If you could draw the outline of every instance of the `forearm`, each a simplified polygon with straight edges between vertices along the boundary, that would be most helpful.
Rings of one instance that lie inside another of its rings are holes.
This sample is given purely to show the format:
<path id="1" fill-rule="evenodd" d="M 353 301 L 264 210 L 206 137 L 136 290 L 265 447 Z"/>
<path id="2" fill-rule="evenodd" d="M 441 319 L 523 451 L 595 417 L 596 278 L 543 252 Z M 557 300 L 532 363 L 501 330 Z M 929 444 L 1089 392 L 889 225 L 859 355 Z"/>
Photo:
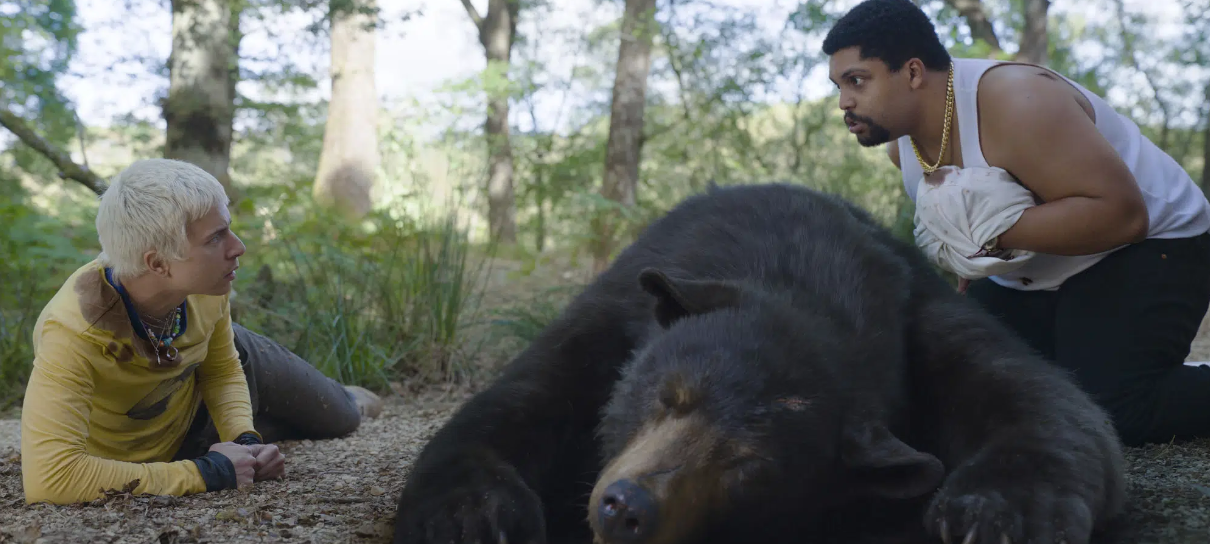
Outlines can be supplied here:
<path id="1" fill-rule="evenodd" d="M 1005 249 L 1020 249 L 1049 254 L 1070 256 L 1094 254 L 1141 241 L 1146 236 L 1148 221 L 1145 209 L 1141 212 L 1109 203 L 1102 199 L 1083 197 L 1068 197 L 1026 209 L 1015 224 L 999 236 L 999 247 Z"/>
<path id="2" fill-rule="evenodd" d="M 37 448 L 23 448 L 22 474 L 26 502 L 30 504 L 43 501 L 58 504 L 67 504 L 91 501 L 101 496 L 104 490 L 121 490 L 132 483 L 138 482 L 131 492 L 135 494 L 168 495 L 179 496 L 236 488 L 237 484 L 233 463 L 223 455 L 212 452 L 196 459 L 167 462 L 140 463 L 116 461 L 89 455 L 80 448 L 52 440 L 41 442 Z"/>
<path id="3" fill-rule="evenodd" d="M 210 342 L 208 355 L 199 369 L 198 384 L 212 418 L 223 442 L 231 441 L 243 433 L 257 434 L 253 425 L 253 413 L 247 380 L 235 344 L 234 334 L 229 314 L 226 314 L 218 323 Z"/>
<path id="4" fill-rule="evenodd" d="M 180 496 L 207 491 L 207 485 L 196 463 L 188 461 L 144 463 L 124 462 L 89 455 L 83 446 L 84 436 L 39 414 L 24 414 L 22 433 L 22 473 L 26 503 L 45 501 L 61 504 L 92 500 L 101 496 L 103 490 L 113 489 L 120 490 L 133 481 L 139 481 L 133 493 Z"/>
<path id="5" fill-rule="evenodd" d="M 27 504 L 44 501 L 56 504 L 66 504 L 91 501 L 101 496 L 103 490 L 121 490 L 131 482 L 138 482 L 132 493 L 143 494 L 183 496 L 207 491 L 207 485 L 194 461 L 181 461 L 169 463 L 126 463 L 101 459 L 80 454 L 67 457 L 60 462 L 54 463 L 35 462 L 23 463 L 23 484 Z"/>
<path id="6" fill-rule="evenodd" d="M 219 433 L 220 440 L 224 442 L 232 441 L 241 434 L 250 433 L 260 436 L 254 429 L 253 416 L 248 386 L 237 360 L 233 365 L 234 372 L 229 371 L 218 374 L 207 374 L 198 382 L 203 398 Z"/>
<path id="7" fill-rule="evenodd" d="M 234 473 L 230 461 L 222 456 L 171 462 L 127 462 L 90 455 L 86 447 L 88 428 L 87 387 L 77 391 L 59 387 L 64 379 L 63 375 L 49 375 L 40 366 L 31 374 L 22 415 L 21 438 L 23 484 L 27 503 L 43 501 L 60 504 L 92 500 L 101 496 L 104 489 L 120 490 L 137 480 L 133 493 L 179 496 L 233 487 Z"/>

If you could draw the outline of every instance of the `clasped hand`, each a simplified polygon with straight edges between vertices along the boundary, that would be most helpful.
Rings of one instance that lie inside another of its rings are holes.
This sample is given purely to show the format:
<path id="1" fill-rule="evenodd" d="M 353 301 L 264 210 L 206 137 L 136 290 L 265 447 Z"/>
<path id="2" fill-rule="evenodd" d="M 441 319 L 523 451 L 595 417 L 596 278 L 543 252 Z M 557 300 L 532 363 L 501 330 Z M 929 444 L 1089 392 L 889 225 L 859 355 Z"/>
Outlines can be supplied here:
<path id="1" fill-rule="evenodd" d="M 211 446 L 210 451 L 218 452 L 228 458 L 234 466 L 237 478 L 237 483 L 240 488 L 258 481 L 283 477 L 285 473 L 284 462 L 284 456 L 275 444 L 255 444 L 247 446 L 231 442 L 224 442 Z"/>

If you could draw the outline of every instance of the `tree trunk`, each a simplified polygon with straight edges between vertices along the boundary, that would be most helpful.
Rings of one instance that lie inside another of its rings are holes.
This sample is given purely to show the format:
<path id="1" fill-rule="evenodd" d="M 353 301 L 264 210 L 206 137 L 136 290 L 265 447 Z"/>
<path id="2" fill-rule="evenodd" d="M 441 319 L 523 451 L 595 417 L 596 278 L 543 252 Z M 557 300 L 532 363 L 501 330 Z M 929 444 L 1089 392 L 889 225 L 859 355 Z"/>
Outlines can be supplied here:
<path id="1" fill-rule="evenodd" d="M 1203 161 L 1201 179 L 1201 187 L 1205 193 L 1210 194 L 1210 84 L 1208 84 L 1205 90 L 1205 99 L 1207 106 L 1207 111 L 1203 136 Z"/>
<path id="2" fill-rule="evenodd" d="M 374 182 L 380 162 L 377 128 L 378 116 L 378 98 L 375 83 L 375 17 L 358 11 L 360 7 L 376 8 L 376 0 L 357 0 L 356 7 L 332 11 L 330 66 L 331 91 L 322 149 L 312 194 L 319 203 L 332 206 L 351 217 L 361 218 L 371 210 Z"/>
<path id="3" fill-rule="evenodd" d="M 1048 64 L 1048 41 L 1047 24 L 1048 10 L 1050 6 L 1050 0 L 1025 0 L 1024 11 L 1025 24 L 1022 32 L 1020 48 L 1016 56 L 1017 61 L 1033 63 L 1044 66 Z"/>
<path id="4" fill-rule="evenodd" d="M 510 244 L 516 242 L 515 195 L 513 177 L 513 161 L 508 120 L 509 116 L 509 93 L 494 85 L 489 88 L 487 103 L 487 113 L 484 131 L 488 147 L 489 165 L 487 188 L 489 211 L 489 227 L 496 241 Z M 460 0 L 478 30 L 480 42 L 485 50 L 488 73 L 507 80 L 519 9 L 519 0 L 489 0 L 486 18 L 482 17 L 468 0 Z"/>
<path id="5" fill-rule="evenodd" d="M 513 160 L 510 138 L 509 115 L 509 92 L 493 88 L 488 97 L 485 131 L 489 152 L 488 194 L 489 198 L 489 223 L 491 229 L 501 243 L 512 243 L 516 242 L 515 202 L 513 176 Z M 485 49 L 488 68 L 507 78 L 516 23 L 517 2 L 505 0 L 490 0 L 488 16 L 481 32 L 481 41 Z"/>
<path id="6" fill-rule="evenodd" d="M 193 163 L 217 178 L 231 195 L 229 167 L 234 111 L 234 87 L 232 66 L 238 64 L 235 38 L 238 34 L 238 12 L 229 0 L 171 0 L 173 45 L 169 60 L 170 84 L 167 98 L 161 105 L 166 124 L 165 157 Z"/>
<path id="7" fill-rule="evenodd" d="M 645 98 L 651 59 L 652 39 L 655 29 L 655 0 L 626 0 L 612 99 L 610 123 L 605 160 L 605 167 L 601 195 L 627 209 L 634 205 L 643 136 Z M 602 212 L 594 218 L 594 274 L 598 274 L 606 268 L 615 246 L 619 220 L 619 211 L 615 209 Z"/>
<path id="8" fill-rule="evenodd" d="M 1002 48 L 994 29 L 981 0 L 945 0 L 946 4 L 950 5 L 966 19 L 972 37 L 988 43 L 992 47 L 991 57 L 1002 52 Z"/>

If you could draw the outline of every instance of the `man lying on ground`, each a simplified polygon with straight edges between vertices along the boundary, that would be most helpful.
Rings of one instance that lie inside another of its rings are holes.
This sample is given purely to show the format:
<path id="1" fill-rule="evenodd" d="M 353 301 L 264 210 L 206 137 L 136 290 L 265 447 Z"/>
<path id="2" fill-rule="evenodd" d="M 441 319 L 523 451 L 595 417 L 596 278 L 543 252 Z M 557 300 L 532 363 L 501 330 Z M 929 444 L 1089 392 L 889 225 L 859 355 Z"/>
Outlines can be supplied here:
<path id="1" fill-rule="evenodd" d="M 109 489 L 121 489 L 137 479 L 133 492 L 177 496 L 244 486 L 285 475 L 284 456 L 272 442 L 288 439 L 339 437 L 355 431 L 363 417 L 374 417 L 382 410 L 382 400 L 363 388 L 342 386 L 278 344 L 231 322 L 229 296 L 244 244 L 230 228 L 228 200 L 219 181 L 201 169 L 186 162 L 154 159 L 136 162 L 119 174 L 101 197 L 96 222 L 102 253 L 71 275 L 41 313 L 33 333 L 35 357 L 21 416 L 21 458 L 26 502 L 68 503 L 93 500 Z"/>

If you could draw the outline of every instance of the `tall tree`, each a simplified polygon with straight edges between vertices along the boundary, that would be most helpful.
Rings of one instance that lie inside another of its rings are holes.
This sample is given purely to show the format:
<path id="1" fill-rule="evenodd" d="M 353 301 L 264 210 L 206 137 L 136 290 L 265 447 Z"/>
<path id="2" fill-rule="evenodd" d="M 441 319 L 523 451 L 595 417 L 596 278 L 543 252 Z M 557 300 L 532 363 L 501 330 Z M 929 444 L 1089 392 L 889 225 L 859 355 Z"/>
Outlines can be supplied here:
<path id="1" fill-rule="evenodd" d="M 1174 107 L 1163 95 L 1162 90 L 1163 86 L 1156 72 L 1156 66 L 1145 66 L 1139 59 L 1138 50 L 1148 50 L 1148 41 L 1145 28 L 1147 23 L 1144 17 L 1127 14 L 1123 0 L 1112 0 L 1121 42 L 1121 61 L 1124 67 L 1138 71 L 1150 87 L 1153 101 L 1160 113 L 1160 133 L 1156 145 L 1167 152 L 1171 152 L 1171 125 Z M 1159 46 L 1154 43 L 1152 47 Z"/>
<path id="2" fill-rule="evenodd" d="M 643 137 L 645 103 L 648 77 L 650 71 L 652 42 L 656 30 L 655 13 L 655 0 L 626 0 L 622 24 L 615 79 L 613 84 L 609 131 L 607 142 L 601 195 L 618 205 L 595 216 L 593 221 L 594 245 L 594 274 L 604 270 L 615 247 L 621 208 L 630 208 L 634 206 Z"/>
<path id="3" fill-rule="evenodd" d="M 489 210 L 489 226 L 493 236 L 502 243 L 515 243 L 516 237 L 515 201 L 513 175 L 513 159 L 510 141 L 509 114 L 509 93 L 507 84 L 489 84 L 485 128 L 485 137 L 488 145 L 489 167 L 487 186 Z M 487 62 L 487 79 L 494 83 L 507 83 L 512 49 L 515 39 L 520 0 L 488 0 L 488 9 L 486 17 L 481 16 L 469 0 L 460 0 L 478 31 L 480 42 L 484 48 Z"/>
<path id="4" fill-rule="evenodd" d="M 172 0 L 172 50 L 168 60 L 170 79 L 168 95 L 161 108 L 167 125 L 164 156 L 193 163 L 213 175 L 231 192 L 229 166 L 235 108 L 234 100 L 239 30 L 239 0 Z"/>
<path id="5" fill-rule="evenodd" d="M 380 156 L 377 128 L 379 106 L 375 82 L 376 0 L 331 0 L 331 51 L 330 55 L 331 93 L 321 155 L 313 193 L 318 201 L 330 205 L 353 217 L 362 217 L 372 209 L 372 193 Z"/>
<path id="6" fill-rule="evenodd" d="M 1046 66 L 1049 60 L 1048 19 L 1048 12 L 1050 5 L 1050 0 L 1024 0 L 1024 23 L 1021 33 L 1020 46 L 1015 60 Z"/>
<path id="7" fill-rule="evenodd" d="M 1204 93 L 1206 107 L 1204 109 L 1205 113 L 1203 117 L 1204 128 L 1203 129 L 1203 157 L 1202 170 L 1200 182 L 1203 192 L 1210 195 L 1210 84 L 1207 84 Z"/>
<path id="8" fill-rule="evenodd" d="M 1185 13 L 1185 29 L 1178 43 L 1177 54 L 1178 62 L 1186 68 L 1205 68 L 1210 62 L 1210 12 L 1205 9 L 1203 0 L 1181 0 L 1181 5 Z M 1200 119 L 1204 124 L 1202 131 L 1203 158 L 1200 182 L 1203 192 L 1210 196 L 1210 76 L 1202 81 L 1204 88 Z"/>
<path id="9" fill-rule="evenodd" d="M 991 47 L 990 56 L 994 57 L 999 55 L 1002 51 L 1002 47 L 996 34 L 991 20 L 981 0 L 945 0 L 946 4 L 950 6 L 966 19 L 971 36 L 975 39 L 984 41 Z"/>

